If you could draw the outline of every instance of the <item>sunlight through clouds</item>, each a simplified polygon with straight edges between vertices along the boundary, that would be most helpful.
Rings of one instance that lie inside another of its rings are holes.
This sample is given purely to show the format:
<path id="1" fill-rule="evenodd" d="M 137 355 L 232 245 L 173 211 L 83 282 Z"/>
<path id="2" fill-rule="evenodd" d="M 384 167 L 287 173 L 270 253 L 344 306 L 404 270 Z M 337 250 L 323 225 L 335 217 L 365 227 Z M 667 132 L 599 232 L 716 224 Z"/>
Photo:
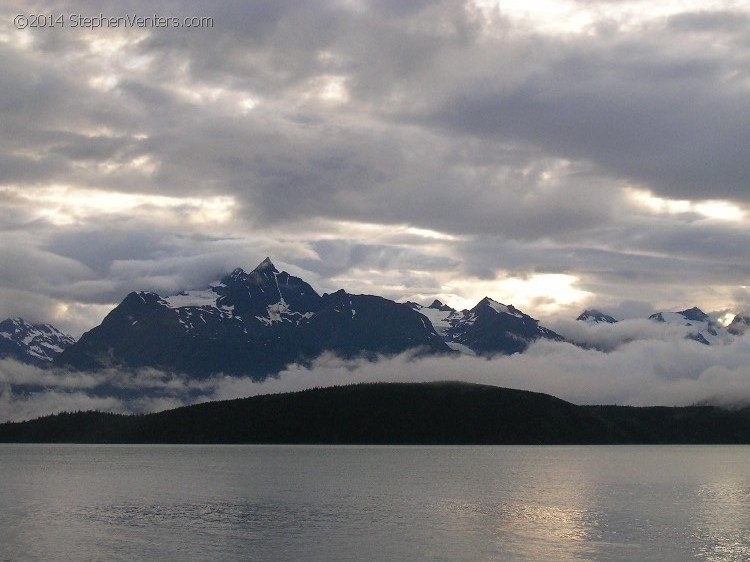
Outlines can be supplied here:
<path id="1" fill-rule="evenodd" d="M 488 13 L 497 8 L 500 13 L 520 25 L 528 26 L 538 31 L 549 34 L 581 33 L 590 32 L 597 22 L 615 23 L 622 28 L 635 27 L 651 20 L 657 20 L 692 9 L 705 11 L 727 9 L 743 4 L 733 1 L 713 0 L 697 2 L 688 2 L 681 0 L 667 0 L 657 3 L 646 0 L 616 1 L 546 0 L 472 0 L 475 4 Z"/>
<path id="2" fill-rule="evenodd" d="M 517 277 L 501 277 L 493 281 L 477 280 L 459 280 L 451 282 L 445 287 L 447 294 L 454 295 L 451 305 L 458 309 L 471 308 L 484 297 L 488 296 L 503 303 L 524 310 L 534 310 L 537 315 L 553 315 L 561 309 L 569 305 L 582 303 L 593 295 L 576 287 L 578 280 L 575 276 L 566 274 L 533 274 L 525 278 Z"/>
<path id="3" fill-rule="evenodd" d="M 235 202 L 231 197 L 219 196 L 202 198 L 194 197 L 179 198 L 155 195 L 126 193 L 76 188 L 69 186 L 53 186 L 55 187 L 23 189 L 2 187 L 0 191 L 11 193 L 22 199 L 32 200 L 36 202 L 36 216 L 50 221 L 53 225 L 62 226 L 83 223 L 93 220 L 98 220 L 101 215 L 114 214 L 129 214 L 137 211 L 145 215 L 156 211 L 163 217 L 165 212 L 175 220 L 182 220 L 185 215 L 194 224 L 225 223 L 232 218 Z"/>
<path id="4" fill-rule="evenodd" d="M 676 215 L 690 213 L 696 213 L 710 219 L 733 222 L 740 222 L 747 218 L 746 212 L 739 206 L 729 201 L 719 200 L 694 201 L 669 199 L 656 196 L 648 190 L 625 188 L 628 199 L 640 208 L 654 214 Z"/>

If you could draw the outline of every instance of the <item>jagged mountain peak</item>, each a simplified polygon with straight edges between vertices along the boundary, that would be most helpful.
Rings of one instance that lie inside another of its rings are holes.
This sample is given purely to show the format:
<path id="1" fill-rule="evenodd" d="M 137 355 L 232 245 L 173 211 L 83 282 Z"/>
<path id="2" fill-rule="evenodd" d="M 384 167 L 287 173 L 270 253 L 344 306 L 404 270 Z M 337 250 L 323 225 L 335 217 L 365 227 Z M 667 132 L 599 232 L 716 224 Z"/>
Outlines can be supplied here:
<path id="1" fill-rule="evenodd" d="M 735 315 L 731 323 L 727 326 L 727 330 L 730 334 L 737 335 L 742 335 L 747 332 L 750 327 L 750 311 L 746 310 Z"/>
<path id="2" fill-rule="evenodd" d="M 483 297 L 478 303 L 478 305 L 495 306 L 499 305 L 502 306 L 507 306 L 487 296 Z"/>
<path id="3" fill-rule="evenodd" d="M 32 330 L 36 331 L 55 332 L 60 332 L 54 326 L 44 323 L 31 323 L 20 317 L 11 317 L 0 322 L 0 331 L 3 333 L 15 333 L 19 334 L 28 332 Z"/>
<path id="4" fill-rule="evenodd" d="M 692 308 L 681 311 L 678 313 L 687 319 L 690 320 L 702 322 L 706 321 L 710 321 L 710 317 L 700 309 L 697 307 L 692 307 Z"/>
<path id="5" fill-rule="evenodd" d="M 225 285 L 229 287 L 238 286 L 262 285 L 275 284 L 274 275 L 279 273 L 268 257 L 249 273 L 241 267 L 234 268 L 230 273 L 221 278 L 221 284 Z"/>
<path id="6" fill-rule="evenodd" d="M 280 273 L 268 256 L 255 268 L 247 275 L 247 279 L 253 283 L 261 286 L 264 285 L 277 289 L 278 283 L 277 277 Z"/>
<path id="7" fill-rule="evenodd" d="M 225 276 L 221 280 L 224 284 L 253 282 L 256 283 L 269 282 L 272 278 L 273 274 L 278 274 L 279 271 L 268 256 L 262 261 L 248 274 L 242 267 L 235 268 L 232 272 Z"/>
<path id="8" fill-rule="evenodd" d="M 31 323 L 20 317 L 11 317 L 0 322 L 0 331 L 7 334 L 11 330 L 16 333 L 20 333 L 32 331 L 37 332 L 64 334 L 55 327 L 50 324 L 44 323 Z"/>
<path id="9" fill-rule="evenodd" d="M 511 305 L 506 305 L 485 296 L 474 308 L 462 312 L 453 319 L 449 318 L 449 326 L 444 333 L 449 346 L 459 349 L 457 345 L 464 346 L 479 355 L 510 354 L 524 351 L 531 342 L 541 338 L 561 341 L 562 337 L 550 330 L 541 326 L 537 320 L 523 313 Z"/>
<path id="10" fill-rule="evenodd" d="M 606 323 L 617 323 L 617 320 L 613 317 L 597 309 L 585 309 L 576 319 L 578 321 L 583 321 L 591 324 Z"/>
<path id="11" fill-rule="evenodd" d="M 523 314 L 511 305 L 506 305 L 495 300 L 486 296 L 474 307 L 470 311 L 476 314 L 481 312 L 490 310 L 495 313 L 504 314 L 509 314 L 513 316 L 519 317 Z"/>
<path id="12" fill-rule="evenodd" d="M 218 283 L 211 284 L 208 289 L 185 291 L 179 295 L 166 297 L 166 304 L 172 308 L 195 306 L 215 308 L 231 316 L 246 316 L 264 322 L 276 322 L 285 315 L 302 315 L 313 312 L 320 307 L 320 297 L 310 285 L 301 279 L 286 272 L 279 272 L 268 256 L 254 269 L 249 273 L 239 267 L 223 277 Z"/>
<path id="13" fill-rule="evenodd" d="M 666 322 L 673 321 L 678 317 L 680 317 L 686 321 L 701 322 L 705 322 L 712 323 L 711 318 L 698 307 L 693 307 L 682 311 L 672 312 L 658 312 L 649 316 L 649 319 L 661 322 Z"/>
<path id="14" fill-rule="evenodd" d="M 443 303 L 439 299 L 435 299 L 427 308 L 445 312 L 450 312 L 455 310 L 448 305 Z"/>
<path id="15" fill-rule="evenodd" d="M 275 266 L 268 255 L 253 271 L 259 272 L 264 271 L 279 272 Z"/>

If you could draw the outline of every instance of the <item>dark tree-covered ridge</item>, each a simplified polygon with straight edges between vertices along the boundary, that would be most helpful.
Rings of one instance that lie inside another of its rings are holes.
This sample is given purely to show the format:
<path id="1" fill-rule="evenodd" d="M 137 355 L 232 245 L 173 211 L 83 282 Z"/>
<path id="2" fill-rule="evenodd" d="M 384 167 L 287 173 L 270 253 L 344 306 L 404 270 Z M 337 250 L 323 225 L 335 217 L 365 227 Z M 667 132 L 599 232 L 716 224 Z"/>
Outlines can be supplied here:
<path id="1" fill-rule="evenodd" d="M 0 424 L 0 442 L 141 443 L 218 443 L 435 444 L 565 444 L 750 443 L 750 409 L 728 410 L 710 406 L 641 408 L 612 406 L 578 406 L 545 394 L 474 384 L 445 382 L 441 383 L 385 383 L 352 385 L 205 403 L 152 414 L 131 416 L 93 412 L 65 413 L 25 422 Z"/>

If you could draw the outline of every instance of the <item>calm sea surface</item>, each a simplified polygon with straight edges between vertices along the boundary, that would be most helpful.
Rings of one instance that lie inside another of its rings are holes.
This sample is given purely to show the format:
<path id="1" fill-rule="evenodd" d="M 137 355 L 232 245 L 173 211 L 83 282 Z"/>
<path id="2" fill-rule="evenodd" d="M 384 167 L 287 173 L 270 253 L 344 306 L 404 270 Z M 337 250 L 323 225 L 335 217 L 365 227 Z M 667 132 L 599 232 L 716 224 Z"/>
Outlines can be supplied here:
<path id="1" fill-rule="evenodd" d="M 750 447 L 696 446 L 668 447 L 420 447 L 298 446 L 148 446 L 0 445 L 0 560 L 362 560 L 750 560 Z"/>

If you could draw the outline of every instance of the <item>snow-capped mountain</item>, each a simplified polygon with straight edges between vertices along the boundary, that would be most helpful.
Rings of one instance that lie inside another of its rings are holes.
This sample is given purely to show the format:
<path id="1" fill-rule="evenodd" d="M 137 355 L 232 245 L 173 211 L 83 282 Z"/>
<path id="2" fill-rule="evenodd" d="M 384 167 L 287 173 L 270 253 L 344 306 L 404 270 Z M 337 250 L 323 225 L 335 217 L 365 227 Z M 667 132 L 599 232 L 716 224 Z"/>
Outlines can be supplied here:
<path id="1" fill-rule="evenodd" d="M 413 308 L 428 318 L 437 332 L 452 349 L 466 353 L 482 355 L 510 354 L 524 351 L 530 343 L 540 338 L 561 341 L 563 338 L 551 330 L 539 325 L 537 320 L 523 313 L 511 305 L 505 305 L 485 296 L 476 306 L 469 310 L 457 311 L 437 300 L 427 307 L 414 303 L 407 303 Z"/>
<path id="2" fill-rule="evenodd" d="M 585 322 L 591 325 L 606 323 L 612 324 L 618 322 L 615 318 L 596 309 L 585 309 L 576 319 L 576 320 Z"/>
<path id="3" fill-rule="evenodd" d="M 11 358 L 21 362 L 34 364 L 40 366 L 49 364 L 67 347 L 73 344 L 76 340 L 71 336 L 63 333 L 53 326 L 48 324 L 31 324 L 20 318 L 10 318 L 0 322 L 0 358 Z"/>
<path id="4" fill-rule="evenodd" d="M 697 307 L 693 307 L 679 312 L 659 312 L 650 316 L 649 319 L 651 320 L 689 328 L 688 333 L 686 337 L 707 345 L 710 345 L 727 342 L 731 337 L 726 329 L 722 328 L 716 323 L 706 314 Z"/>
<path id="5" fill-rule="evenodd" d="M 279 272 L 268 257 L 250 273 L 238 268 L 204 290 L 188 291 L 165 297 L 149 292 L 131 292 L 97 327 L 86 333 L 57 359 L 58 364 L 81 369 L 97 369 L 109 366 L 152 367 L 177 371 L 200 377 L 216 373 L 248 375 L 259 379 L 277 373 L 290 363 L 310 361 L 325 351 L 331 351 L 343 357 L 395 354 L 413 348 L 421 348 L 428 352 L 449 353 L 450 349 L 425 318 L 409 306 L 375 296 L 349 294 L 342 290 L 321 296 L 306 282 L 285 272 Z"/>

